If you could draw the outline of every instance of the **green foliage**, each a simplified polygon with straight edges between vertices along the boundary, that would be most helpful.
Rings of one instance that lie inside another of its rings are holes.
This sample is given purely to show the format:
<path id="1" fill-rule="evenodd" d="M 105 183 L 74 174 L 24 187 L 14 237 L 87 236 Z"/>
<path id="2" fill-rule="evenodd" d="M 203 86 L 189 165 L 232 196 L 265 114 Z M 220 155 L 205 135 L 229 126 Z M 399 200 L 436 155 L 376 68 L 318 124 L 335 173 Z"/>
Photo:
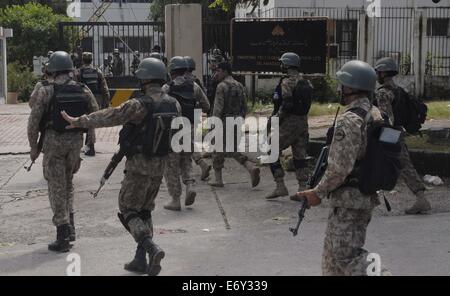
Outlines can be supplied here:
<path id="1" fill-rule="evenodd" d="M 260 0 L 214 0 L 212 4 L 208 7 L 213 8 L 220 8 L 225 11 L 234 11 L 237 5 L 242 5 L 253 6 L 255 9 L 260 4 Z M 262 5 L 267 5 L 269 1 L 270 0 L 264 0 Z"/>
<path id="2" fill-rule="evenodd" d="M 314 101 L 321 103 L 330 102 L 338 102 L 339 100 L 338 91 L 337 93 L 338 86 L 337 81 L 328 75 L 324 76 L 310 78 L 311 81 L 314 87 Z"/>
<path id="3" fill-rule="evenodd" d="M 0 10 L 0 23 L 3 27 L 12 28 L 14 37 L 8 40 L 8 60 L 11 62 L 17 61 L 24 65 L 32 67 L 33 56 L 45 56 L 49 50 L 56 50 L 61 44 L 58 34 L 57 27 L 57 22 L 68 21 L 71 19 L 63 15 L 57 14 L 50 7 L 31 2 L 22 6 L 16 5 L 8 6 Z"/>
<path id="4" fill-rule="evenodd" d="M 28 101 L 30 95 L 38 78 L 25 66 L 20 65 L 19 62 L 14 62 L 9 64 L 7 68 L 8 77 L 8 92 L 15 92 L 19 94 L 19 99 L 25 102 Z"/>

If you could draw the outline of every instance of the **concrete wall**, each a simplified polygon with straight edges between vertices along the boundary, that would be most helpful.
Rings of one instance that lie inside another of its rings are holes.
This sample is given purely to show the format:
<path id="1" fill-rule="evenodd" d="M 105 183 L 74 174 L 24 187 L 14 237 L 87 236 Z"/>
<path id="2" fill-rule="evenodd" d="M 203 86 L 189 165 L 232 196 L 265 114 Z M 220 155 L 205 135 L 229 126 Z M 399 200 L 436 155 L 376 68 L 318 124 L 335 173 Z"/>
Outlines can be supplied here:
<path id="1" fill-rule="evenodd" d="M 196 63 L 196 68 L 195 75 L 198 77 L 203 77 L 203 61 L 202 48 L 203 44 L 202 39 L 202 9 L 200 4 L 176 4 L 172 5 L 166 5 L 165 10 L 165 37 L 166 55 L 169 60 L 175 56 L 189 56 L 193 57 Z"/>

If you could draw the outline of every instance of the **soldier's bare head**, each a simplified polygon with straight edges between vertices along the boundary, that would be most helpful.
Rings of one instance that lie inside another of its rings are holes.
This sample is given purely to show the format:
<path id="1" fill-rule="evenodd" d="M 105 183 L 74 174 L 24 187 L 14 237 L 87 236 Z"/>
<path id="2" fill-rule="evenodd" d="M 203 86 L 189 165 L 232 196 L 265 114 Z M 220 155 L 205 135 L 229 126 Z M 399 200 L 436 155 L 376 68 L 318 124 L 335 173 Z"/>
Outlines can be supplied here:
<path id="1" fill-rule="evenodd" d="M 216 74 L 219 81 L 220 81 L 226 78 L 227 76 L 232 75 L 232 69 L 231 64 L 227 61 L 223 61 L 225 62 L 222 62 L 217 65 Z"/>

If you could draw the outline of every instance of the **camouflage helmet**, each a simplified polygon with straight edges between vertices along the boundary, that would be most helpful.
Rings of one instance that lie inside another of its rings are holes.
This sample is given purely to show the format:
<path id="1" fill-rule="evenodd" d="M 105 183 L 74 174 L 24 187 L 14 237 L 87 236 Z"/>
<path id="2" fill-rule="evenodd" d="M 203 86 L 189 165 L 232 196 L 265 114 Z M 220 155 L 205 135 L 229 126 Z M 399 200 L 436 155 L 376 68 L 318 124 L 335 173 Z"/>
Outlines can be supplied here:
<path id="1" fill-rule="evenodd" d="M 196 64 L 194 60 L 191 56 L 185 56 L 184 59 L 185 59 L 188 66 L 188 70 L 190 70 L 191 71 L 196 69 Z"/>
<path id="2" fill-rule="evenodd" d="M 284 66 L 289 67 L 300 67 L 300 56 L 295 53 L 290 52 L 283 54 L 279 60 Z"/>
<path id="3" fill-rule="evenodd" d="M 136 77 L 141 80 L 160 80 L 167 81 L 168 74 L 166 68 L 165 64 L 159 59 L 150 57 L 151 58 L 146 58 L 142 60 L 135 72 Z"/>
<path id="4" fill-rule="evenodd" d="M 376 62 L 375 67 L 374 67 L 377 72 L 395 72 L 395 74 L 398 74 L 399 70 L 398 71 L 398 66 L 394 59 L 390 57 L 387 57 L 380 59 Z"/>
<path id="5" fill-rule="evenodd" d="M 54 53 L 53 53 L 50 58 L 48 62 L 47 72 L 52 73 L 64 71 L 70 71 L 74 70 L 73 62 L 70 56 L 67 52 L 63 51 L 58 51 Z"/>
<path id="6" fill-rule="evenodd" d="M 354 89 L 373 92 L 375 89 L 377 78 L 376 72 L 369 64 L 362 61 L 356 60 L 352 60 L 343 65 L 341 69 L 336 73 L 337 80 L 344 86 Z"/>
<path id="7" fill-rule="evenodd" d="M 174 56 L 170 61 L 168 67 L 170 72 L 177 70 L 188 69 L 188 64 L 184 57 L 178 56 Z"/>
<path id="8" fill-rule="evenodd" d="M 87 62 L 91 62 L 93 58 L 93 54 L 90 52 L 83 52 L 82 55 L 82 60 Z"/>

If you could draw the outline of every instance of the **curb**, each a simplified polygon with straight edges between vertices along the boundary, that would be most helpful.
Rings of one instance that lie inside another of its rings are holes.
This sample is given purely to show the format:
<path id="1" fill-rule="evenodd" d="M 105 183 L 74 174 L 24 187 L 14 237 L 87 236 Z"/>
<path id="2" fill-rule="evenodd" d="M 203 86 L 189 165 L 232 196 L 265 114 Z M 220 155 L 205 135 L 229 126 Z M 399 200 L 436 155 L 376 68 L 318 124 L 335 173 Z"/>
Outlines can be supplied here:
<path id="1" fill-rule="evenodd" d="M 433 152 L 424 150 L 410 149 L 409 151 L 412 162 L 417 171 L 422 175 L 429 174 L 441 177 L 450 177 L 450 153 L 444 152 Z M 307 151 L 308 155 L 318 157 L 322 148 L 325 144 L 325 141 L 314 140 L 310 140 L 308 144 Z"/>

